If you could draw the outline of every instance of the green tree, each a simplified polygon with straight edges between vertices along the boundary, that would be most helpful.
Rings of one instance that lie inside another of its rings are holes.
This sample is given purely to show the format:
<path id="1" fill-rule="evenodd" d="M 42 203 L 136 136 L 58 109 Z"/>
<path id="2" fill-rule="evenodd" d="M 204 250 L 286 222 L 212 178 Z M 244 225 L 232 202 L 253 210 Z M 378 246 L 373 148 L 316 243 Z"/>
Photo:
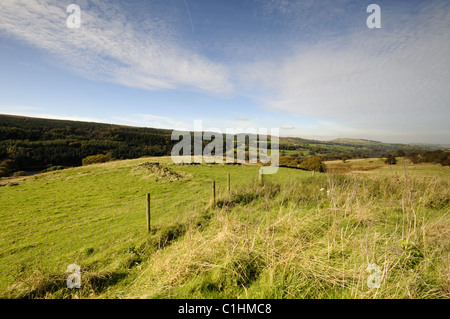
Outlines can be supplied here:
<path id="1" fill-rule="evenodd" d="M 109 154 L 101 154 L 89 156 L 85 158 L 82 161 L 82 166 L 96 163 L 104 163 L 110 161 L 111 161 L 111 154 L 107 153 Z"/>
<path id="2" fill-rule="evenodd" d="M 401 149 L 400 149 L 396 151 L 395 154 L 396 157 L 403 157 L 405 156 L 405 152 Z"/>
<path id="3" fill-rule="evenodd" d="M 384 162 L 389 165 L 393 165 L 397 163 L 397 161 L 395 157 L 393 155 L 389 154 L 386 158 Z"/>
<path id="4" fill-rule="evenodd" d="M 312 170 L 320 172 L 325 172 L 326 170 L 325 163 L 324 165 L 323 161 L 321 157 L 314 156 L 316 157 L 311 157 L 301 162 L 298 166 L 300 168 L 301 168 L 312 171 Z"/>

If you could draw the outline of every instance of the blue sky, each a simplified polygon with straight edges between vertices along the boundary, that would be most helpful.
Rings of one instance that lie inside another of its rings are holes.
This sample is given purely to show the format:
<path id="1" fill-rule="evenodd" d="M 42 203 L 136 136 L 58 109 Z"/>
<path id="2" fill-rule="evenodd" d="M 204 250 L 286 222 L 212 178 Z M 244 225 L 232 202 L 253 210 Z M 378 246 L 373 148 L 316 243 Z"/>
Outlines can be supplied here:
<path id="1" fill-rule="evenodd" d="M 325 140 L 340 137 L 366 138 L 390 142 L 450 143 L 449 117 L 450 113 L 450 3 L 446 1 L 374 1 L 200 0 L 107 1 L 87 0 L 1 0 L 0 8 L 0 113 L 53 118 L 84 120 L 140 126 L 193 130 L 194 120 L 203 120 L 203 128 L 279 128 L 281 136 L 295 136 Z M 70 29 L 66 27 L 67 7 L 71 2 L 81 7 L 81 29 Z M 366 7 L 373 2 L 381 7 L 381 29 L 368 29 Z"/>

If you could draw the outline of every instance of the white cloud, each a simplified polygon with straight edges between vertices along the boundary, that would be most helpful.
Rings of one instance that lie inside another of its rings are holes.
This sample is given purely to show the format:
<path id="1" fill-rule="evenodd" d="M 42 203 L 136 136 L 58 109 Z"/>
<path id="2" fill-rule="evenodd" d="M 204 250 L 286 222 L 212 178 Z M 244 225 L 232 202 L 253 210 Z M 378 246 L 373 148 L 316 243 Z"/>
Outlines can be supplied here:
<path id="1" fill-rule="evenodd" d="M 125 11 L 116 5 L 98 0 L 88 1 L 80 1 L 82 26 L 78 29 L 70 29 L 65 26 L 68 15 L 66 8 L 70 1 L 43 0 L 1 0 L 0 5 L 0 32 L 13 36 L 47 52 L 61 64 L 81 75 L 100 80 L 118 83 L 128 86 L 152 90 L 184 88 L 215 94 L 227 94 L 233 90 L 227 69 L 223 66 L 213 62 L 180 44 L 169 16 L 165 20 L 150 11 L 145 15 L 146 19 L 142 21 L 126 15 Z"/>
<path id="2" fill-rule="evenodd" d="M 341 121 L 342 128 L 354 129 L 361 134 L 362 130 L 385 132 L 394 132 L 399 135 L 408 134 L 427 133 L 431 130 L 449 133 L 447 121 L 450 116 L 450 59 L 450 12 L 448 3 L 430 3 L 420 6 L 415 14 L 403 13 L 401 6 L 382 11 L 382 28 L 378 30 L 368 29 L 363 22 L 361 27 L 339 37 L 329 37 L 310 45 L 301 44 L 295 54 L 285 58 L 275 65 L 271 63 L 256 63 L 247 70 L 242 78 L 257 87 L 261 85 L 261 104 L 267 108 L 306 116 L 327 118 Z M 291 12 L 286 2 L 276 8 L 286 14 Z"/>
<path id="3" fill-rule="evenodd" d="M 432 138 L 449 136 L 448 119 L 450 115 L 450 66 L 448 58 L 450 54 L 450 6 L 449 2 L 395 3 L 382 4 L 382 29 L 376 30 L 368 29 L 365 24 L 366 13 L 364 4 L 353 1 L 306 1 L 266 0 L 251 13 L 261 18 L 268 29 L 257 32 L 250 29 L 231 29 L 227 37 L 204 43 L 187 43 L 179 32 L 180 22 L 172 12 L 149 10 L 137 16 L 107 1 L 93 0 L 76 0 L 82 10 L 82 29 L 67 29 L 65 8 L 74 1 L 38 0 L 0 0 L 0 33 L 20 39 L 48 53 L 49 58 L 79 74 L 91 78 L 149 90 L 185 89 L 216 94 L 238 94 L 257 102 L 261 107 L 287 114 L 276 126 L 287 122 L 296 126 L 288 134 L 357 136 L 371 139 L 396 138 L 406 139 L 410 136 Z M 138 125 L 165 127 L 172 127 L 186 124 L 168 117 L 142 116 L 135 114 L 122 119 Z M 216 119 L 208 120 L 222 127 L 259 127 L 260 119 L 244 120 L 245 116 L 234 120 Z M 217 59 L 219 48 L 225 52 L 226 67 L 200 54 L 199 48 Z M 312 125 L 307 127 L 291 119 L 293 113 L 311 119 Z M 208 29 L 207 39 L 213 38 L 217 33 Z M 180 7 L 186 15 L 185 5 L 181 2 Z M 146 2 L 145 7 L 152 6 L 154 2 Z M 195 31 L 200 38 L 201 27 Z M 213 51 L 209 46 L 214 41 Z"/>
<path id="4" fill-rule="evenodd" d="M 285 126 L 281 126 L 281 129 L 286 129 L 291 130 L 296 128 L 294 126 L 286 125 Z"/>

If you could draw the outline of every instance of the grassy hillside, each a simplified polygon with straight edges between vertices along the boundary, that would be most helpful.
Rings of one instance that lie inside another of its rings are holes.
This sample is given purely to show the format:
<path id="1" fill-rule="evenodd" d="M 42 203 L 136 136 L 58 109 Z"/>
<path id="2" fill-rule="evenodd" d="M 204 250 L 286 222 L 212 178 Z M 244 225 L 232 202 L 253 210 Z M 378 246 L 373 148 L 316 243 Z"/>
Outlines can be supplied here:
<path id="1" fill-rule="evenodd" d="M 339 138 L 329 141 L 305 140 L 307 139 L 289 137 L 291 138 L 280 138 L 280 145 L 281 155 L 287 157 L 295 157 L 295 159 L 313 156 L 319 156 L 326 160 L 332 160 L 350 158 L 361 158 L 384 157 L 390 154 L 396 154 L 397 151 L 401 151 L 407 154 L 415 152 L 432 151 L 440 149 L 447 150 L 446 146 L 438 145 L 395 144 L 360 139 Z"/>
<path id="2" fill-rule="evenodd" d="M 1 247 L 2 289 L 14 279 L 31 276 L 35 271 L 46 273 L 60 270 L 70 264 L 80 262 L 86 258 L 96 264 L 100 259 L 102 267 L 109 267 L 109 263 L 120 263 L 121 258 L 130 257 L 122 252 L 146 239 L 145 192 L 151 194 L 153 238 L 160 245 L 160 240 L 171 240 L 172 232 L 178 233 L 189 222 L 197 224 L 208 218 L 207 208 L 211 195 L 211 180 L 216 180 L 218 199 L 225 191 L 227 172 L 232 176 L 231 187 L 249 184 L 257 177 L 259 167 L 230 165 L 204 166 L 195 165 L 179 166 L 169 165 L 170 158 L 154 158 L 123 161 L 74 168 L 27 177 L 5 179 L 1 181 L 0 215 L 4 223 L 0 226 L 2 235 Z M 177 174 L 175 180 L 170 174 L 139 165 L 150 161 L 159 163 L 163 167 Z M 286 171 L 266 179 L 289 179 L 290 172 Z"/>
<path id="3" fill-rule="evenodd" d="M 341 144 L 358 145 L 379 145 L 383 144 L 383 143 L 379 141 L 375 141 L 362 139 L 340 138 L 339 138 L 329 141 L 332 142 Z"/>
<path id="4" fill-rule="evenodd" d="M 258 165 L 172 165 L 169 158 L 142 158 L 74 168 L 27 177 L 2 180 L 0 190 L 1 239 L 0 244 L 0 293 L 1 297 L 63 298 L 362 298 L 450 298 L 450 223 L 449 208 L 450 168 L 431 164 L 410 165 L 400 160 L 397 165 L 390 166 L 377 159 L 328 162 L 329 173 L 325 174 L 282 168 L 274 176 L 264 176 L 264 185 L 258 182 Z M 66 267 L 71 264 L 81 265 L 82 289 L 66 289 Z M 366 270 L 371 263 L 380 266 L 380 288 L 368 288 L 367 281 L 370 275 Z M 151 192 L 152 232 L 146 232 L 145 195 Z M 214 206 L 210 203 L 212 179 L 216 181 L 217 201 Z M 231 195 L 226 190 L 227 172 L 231 175 Z M 147 162 L 160 162 L 154 166 Z"/>

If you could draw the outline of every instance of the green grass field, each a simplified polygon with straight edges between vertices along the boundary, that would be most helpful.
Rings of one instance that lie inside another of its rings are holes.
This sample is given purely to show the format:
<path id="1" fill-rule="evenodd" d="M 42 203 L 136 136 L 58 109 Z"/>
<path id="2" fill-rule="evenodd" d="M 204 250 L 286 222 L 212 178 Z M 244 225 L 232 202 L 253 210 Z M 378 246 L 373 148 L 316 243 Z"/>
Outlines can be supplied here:
<path id="1" fill-rule="evenodd" d="M 264 185 L 258 181 L 258 165 L 173 165 L 169 158 L 142 158 L 73 168 L 31 176 L 0 180 L 0 297 L 11 298 L 448 298 L 450 294 L 450 234 L 449 197 L 450 169 L 436 165 L 410 165 L 400 160 L 397 165 L 388 166 L 378 159 L 372 159 L 328 162 L 329 173 L 323 174 L 281 167 L 276 175 L 264 176 Z M 66 288 L 67 268 L 71 263 L 81 266 L 81 289 Z M 380 288 L 368 288 L 369 264 L 378 264 Z M 146 229 L 145 193 L 151 193 L 151 232 Z M 141 163 L 160 162 L 161 171 L 153 171 Z M 211 203 L 211 180 L 216 182 L 216 204 Z M 231 175 L 231 194 L 227 190 L 227 173 Z"/>

